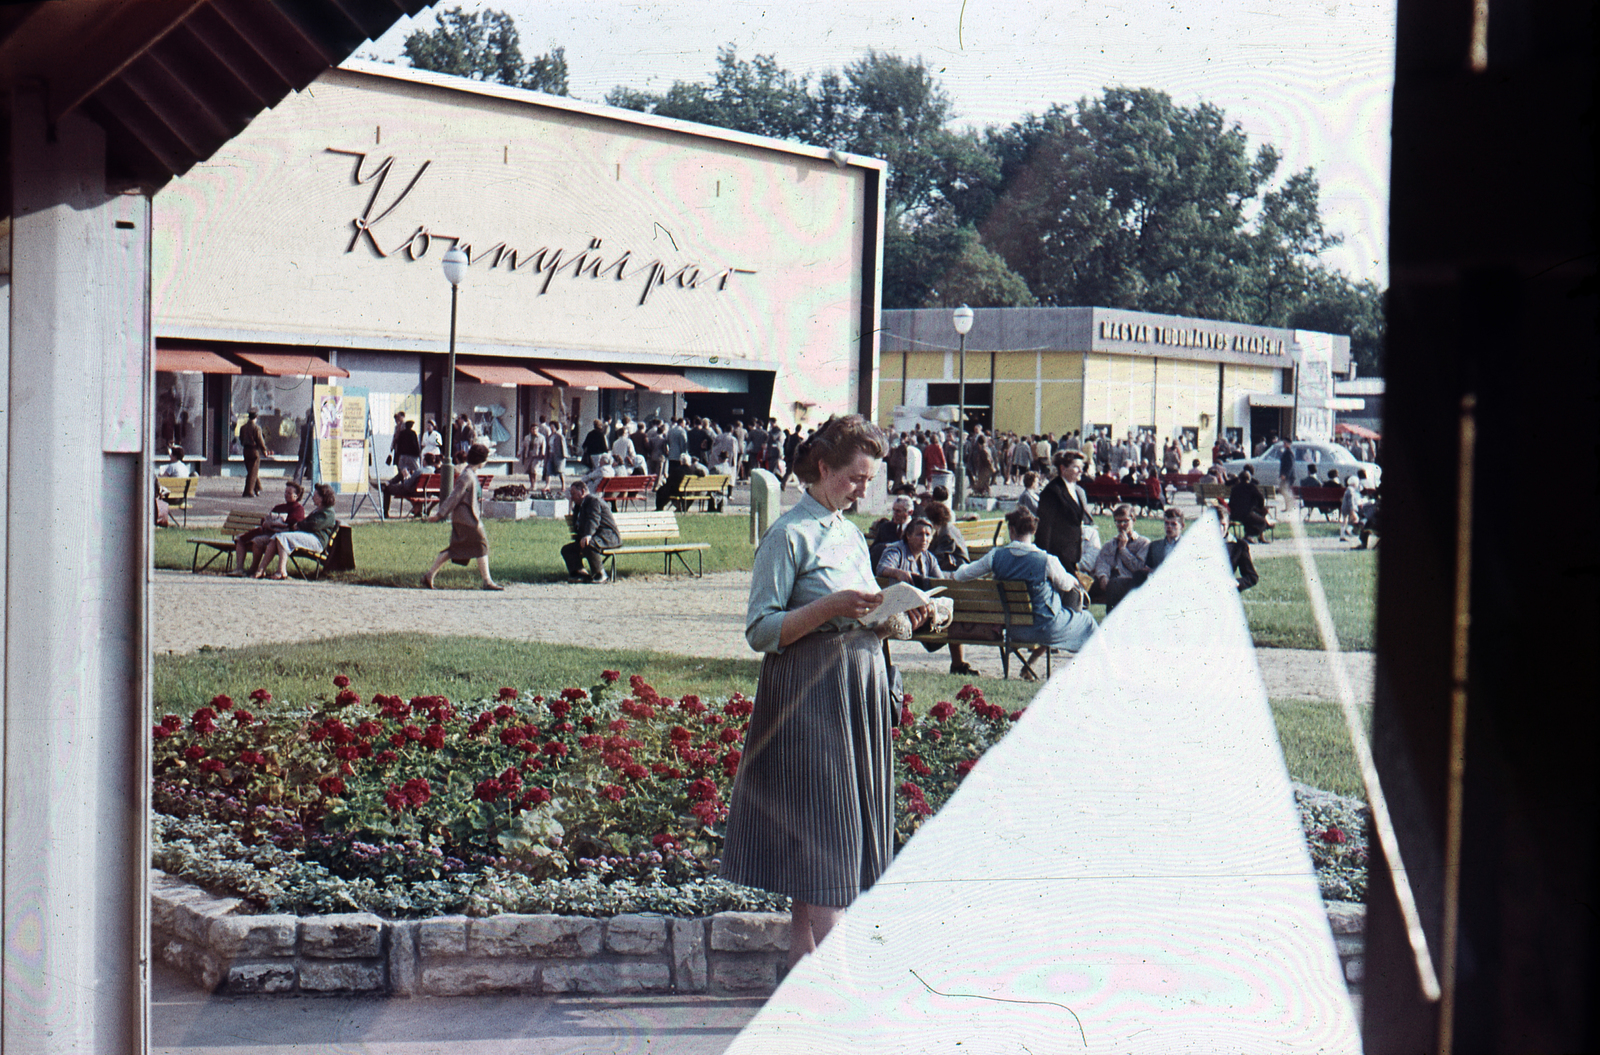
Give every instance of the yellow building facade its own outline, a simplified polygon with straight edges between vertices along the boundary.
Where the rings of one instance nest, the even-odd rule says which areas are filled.
[[[1308,439],[1331,439],[1333,408],[1323,393],[1349,369],[1348,337],[1103,308],[979,309],[965,343],[966,418],[987,428],[1031,435],[1108,431],[1114,436],[1151,431],[1160,439],[1185,435],[1193,446],[1207,448],[1221,435],[1247,447],[1269,433]],[[961,343],[946,309],[884,310],[879,380],[879,423],[889,427],[940,417],[936,409],[959,403],[963,372]]]

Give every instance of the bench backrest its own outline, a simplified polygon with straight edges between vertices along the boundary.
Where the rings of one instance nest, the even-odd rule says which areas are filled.
[[[263,515],[258,512],[232,510],[228,515],[222,527],[222,533],[235,538],[239,535],[259,527]]]
[[[1213,483],[1197,483],[1193,489],[1198,501],[1203,504],[1210,501],[1226,500],[1231,489],[1227,484]]]
[[[188,477],[164,477],[158,478],[157,482],[167,493],[166,500],[170,506],[182,507],[187,505],[188,501],[197,493],[199,481],[198,475]]]
[[[1341,502],[1344,491],[1344,487],[1329,486],[1325,485],[1309,486],[1302,485],[1294,488],[1295,492],[1301,500],[1309,502]]]
[[[416,494],[439,491],[441,484],[441,473],[423,473],[418,476]]]
[[[646,475],[633,475],[602,478],[598,483],[596,493],[602,497],[608,494],[619,493],[635,493],[647,491],[653,491],[655,482],[653,477]]]
[[[1032,626],[1031,595],[1027,583],[1015,580],[997,580],[984,578],[960,582],[952,580],[936,580],[933,584],[944,588],[942,596],[950,598],[954,603],[953,622],[994,626]],[[880,584],[891,584],[896,580],[880,579]]]
[[[958,528],[970,552],[974,549],[986,549],[1003,543],[1005,536],[1005,518],[981,518],[976,520],[966,521],[957,521],[953,526]]]
[[[669,510],[657,512],[620,512],[612,514],[620,537],[624,540],[652,539],[675,540],[681,537],[675,513]],[[570,529],[574,518],[569,514],[567,521]]]
[[[698,492],[723,491],[728,485],[731,478],[727,475],[708,475],[706,476],[685,476],[680,479],[678,487],[680,493],[684,494]]]

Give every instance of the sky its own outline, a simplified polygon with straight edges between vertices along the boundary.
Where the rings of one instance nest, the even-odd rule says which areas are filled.
[[[1395,0],[1179,0],[925,0],[916,4],[878,0],[819,0],[770,4],[739,0],[709,5],[612,0],[464,0],[461,7],[506,10],[516,19],[525,57],[564,46],[573,97],[597,103],[616,85],[663,91],[675,81],[710,81],[720,45],[733,44],[743,58],[768,53],[792,73],[814,75],[843,68],[870,49],[925,59],[955,103],[956,125],[999,125],[1118,86],[1157,88],[1187,107],[1204,100],[1218,106],[1249,135],[1252,149],[1269,142],[1282,154],[1277,180],[1312,166],[1321,180],[1323,220],[1345,243],[1324,255],[1325,263],[1354,277],[1387,285],[1387,207]],[[362,55],[396,60],[408,33],[434,27],[431,10],[401,22]]]

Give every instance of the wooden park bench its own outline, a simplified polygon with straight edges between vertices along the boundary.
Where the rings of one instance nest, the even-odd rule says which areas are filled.
[[[668,510],[656,512],[621,512],[613,515],[622,545],[604,550],[602,566],[609,580],[615,581],[615,560],[619,555],[662,554],[665,574],[672,574],[672,562],[675,558],[687,573],[703,578],[703,552],[711,548],[709,543],[682,541],[676,514]],[[692,572],[684,556],[692,551],[697,555],[697,567]],[[573,516],[567,518],[569,529],[573,526]]]
[[[1014,580],[998,580],[985,578],[961,582],[950,580],[933,580],[930,585],[944,587],[942,595],[954,601],[953,621],[943,633],[917,632],[913,637],[914,641],[932,644],[960,644],[964,646],[985,646],[1000,648],[1003,676],[1008,679],[1010,660],[1015,655],[1023,670],[1032,671],[1026,655],[1037,647],[1037,643],[1016,641],[1011,637],[1013,630],[1034,626],[1028,583]],[[1050,670],[1050,652],[1045,652],[1046,678]],[[896,580],[880,578],[880,585],[890,585]]]
[[[1300,485],[1294,488],[1294,493],[1304,508],[1321,512],[1325,518],[1330,518],[1341,509],[1344,487],[1323,485],[1315,486]]]
[[[731,478],[727,475],[711,475],[701,476],[685,475],[678,480],[675,490],[666,494],[666,499],[672,502],[679,512],[686,512],[692,503],[702,503],[705,511],[720,511],[726,496],[731,492]]]
[[[975,559],[990,550],[1006,541],[1005,522],[1004,517],[990,517],[958,521],[953,526],[958,528],[965,542],[969,555]]]
[[[1125,503],[1148,512],[1157,513],[1165,506],[1165,494],[1158,478],[1137,483],[1095,479],[1080,481],[1086,496],[1102,515],[1108,514],[1116,505]]]
[[[187,513],[198,490],[199,476],[188,477],[172,477],[158,478],[158,484],[165,492],[169,510],[181,510],[183,515],[180,519],[183,526],[187,527]]]
[[[412,515],[419,517],[426,517],[442,500],[441,487],[441,473],[420,473],[416,492],[401,497],[412,504]],[[478,473],[481,488],[490,489],[497,478],[493,473]]]
[[[259,527],[263,514],[259,512],[232,510],[228,515],[221,529],[221,534],[228,537],[193,538],[188,540],[194,547],[191,571],[195,573],[209,568],[217,558],[225,557],[225,571],[233,571],[235,547],[238,536]],[[208,548],[213,551],[204,565],[199,564],[198,557],[202,548]]]
[[[1202,473],[1168,473],[1161,476],[1163,485],[1181,492],[1193,492],[1195,488],[1206,475]]]
[[[613,511],[618,511],[622,504],[631,504],[653,498],[656,481],[655,477],[648,475],[604,477],[598,483],[595,493],[610,504]]]
[[[208,569],[218,558],[225,558],[225,571],[233,571],[236,542],[239,536],[259,527],[263,515],[258,512],[232,510],[221,528],[222,537],[188,539],[194,548],[191,570],[195,572]],[[309,579],[320,579],[326,570],[349,570],[354,567],[351,530],[348,525],[338,525],[323,550],[296,549],[290,555],[290,573]],[[213,551],[204,565],[198,564],[198,555],[203,547]]]

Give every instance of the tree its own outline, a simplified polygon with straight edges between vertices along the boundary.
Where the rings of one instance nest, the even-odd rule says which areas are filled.
[[[606,96],[609,105],[765,136],[813,142],[812,99],[806,77],[798,77],[779,67],[772,55],[759,55],[748,61],[739,59],[734,45],[719,48],[716,72],[710,85],[677,81],[662,95],[618,87]]]
[[[1254,252],[1250,275],[1252,304],[1248,321],[1266,325],[1282,326],[1317,289],[1326,277],[1319,258],[1323,251],[1342,244],[1343,238],[1325,231],[1319,208],[1320,186],[1312,168],[1290,176],[1281,189],[1265,193],[1254,231],[1247,236]]]
[[[568,70],[563,47],[558,47],[528,63],[524,60],[514,19],[509,14],[491,9],[469,14],[460,6],[438,11],[433,32],[415,31],[404,40],[403,53],[411,67],[561,95],[568,95]]]
[[[1290,313],[1284,325],[1301,329],[1350,335],[1351,354],[1361,376],[1381,376],[1386,332],[1385,309],[1386,293],[1370,280],[1355,282],[1341,272],[1321,269],[1313,274],[1309,291]]]

